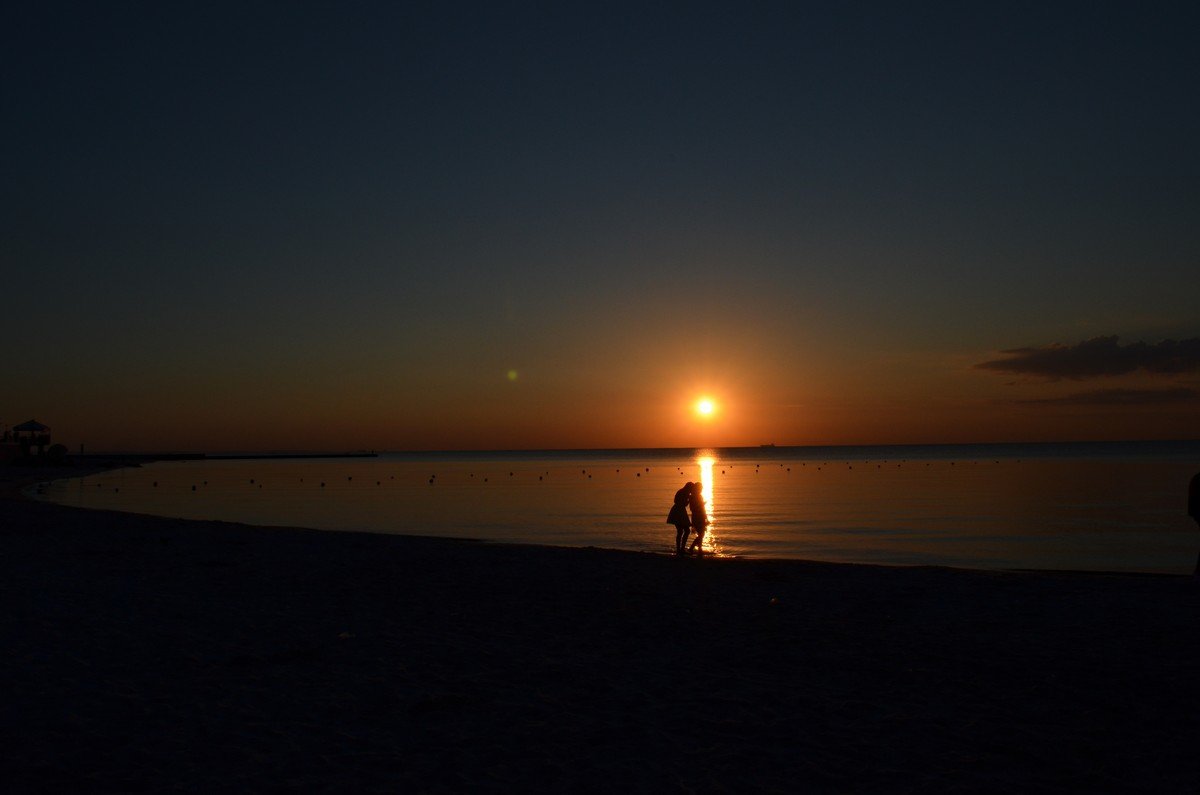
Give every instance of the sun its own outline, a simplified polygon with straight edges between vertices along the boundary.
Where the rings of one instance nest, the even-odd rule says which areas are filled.
[[[716,411],[716,403],[710,398],[705,397],[698,400],[695,405],[695,410],[698,415],[704,418],[712,417]]]

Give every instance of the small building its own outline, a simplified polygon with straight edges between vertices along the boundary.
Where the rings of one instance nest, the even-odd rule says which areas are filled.
[[[18,445],[24,455],[35,454],[40,456],[51,443],[51,431],[50,427],[31,419],[31,420],[12,427],[10,432],[13,442]]]

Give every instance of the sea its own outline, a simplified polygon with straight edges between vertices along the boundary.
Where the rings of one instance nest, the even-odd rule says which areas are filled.
[[[703,547],[708,556],[803,559],[857,563],[1007,569],[1191,573],[1200,551],[1200,532],[1186,513],[1188,482],[1200,469],[1200,441],[1025,444],[723,448],[381,453],[375,457],[166,461],[41,484],[30,490],[36,498],[79,507],[259,525],[476,539],[491,542],[610,548],[670,554],[676,530],[665,522],[675,491],[688,481],[702,483],[711,523]]]

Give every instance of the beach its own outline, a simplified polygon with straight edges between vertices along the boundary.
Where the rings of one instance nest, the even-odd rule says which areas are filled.
[[[1200,746],[1200,585],[1189,576],[1006,572],[761,560],[682,559],[647,553],[263,527],[86,510],[22,499],[14,487],[49,473],[11,469],[0,501],[5,703],[3,777],[13,791],[302,790],[472,791],[562,790],[1064,791],[1130,789],[1193,792],[1200,783],[1195,750]]]

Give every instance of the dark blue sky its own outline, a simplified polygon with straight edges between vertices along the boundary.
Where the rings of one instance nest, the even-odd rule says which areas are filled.
[[[5,124],[2,264],[45,299],[14,308],[4,322],[38,337],[4,334],[0,355],[28,375],[0,421],[49,410],[94,439],[105,417],[150,418],[171,445],[192,446],[219,427],[278,446],[314,422],[352,436],[385,433],[373,446],[466,446],[500,424],[550,444],[687,444],[686,428],[663,429],[661,387],[714,390],[753,412],[712,441],[893,441],[862,417],[894,412],[905,441],[934,441],[919,407],[1006,399],[1002,381],[969,368],[1000,350],[1115,335],[1129,341],[1200,335],[1200,183],[1197,12],[1190,4],[829,4],[725,5],[174,4],[39,4],[6,20],[1,54]],[[981,438],[990,423],[983,405],[949,436]],[[61,395],[64,378],[93,393],[88,412]],[[1043,436],[1045,422],[1032,414],[1008,433]],[[612,405],[659,418],[642,424],[604,411]],[[521,388],[496,376],[519,368]]]

